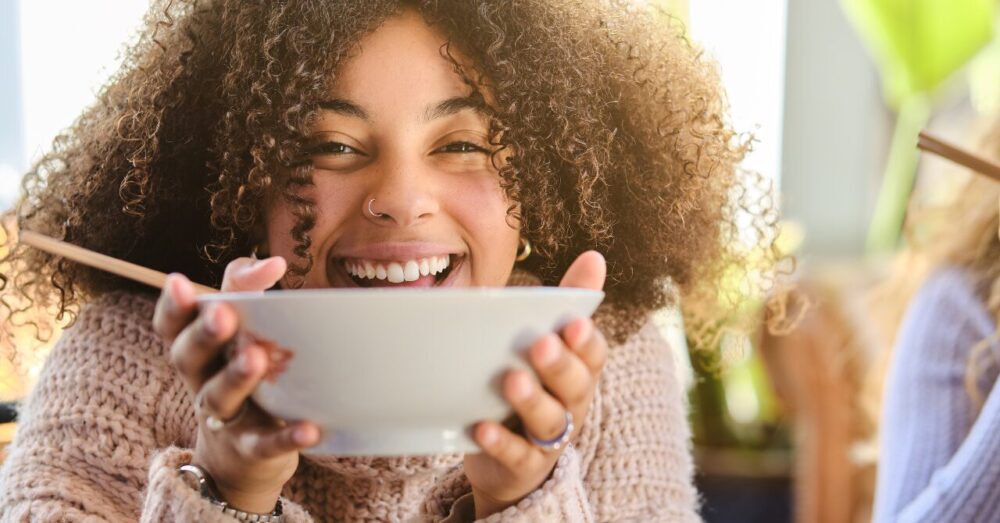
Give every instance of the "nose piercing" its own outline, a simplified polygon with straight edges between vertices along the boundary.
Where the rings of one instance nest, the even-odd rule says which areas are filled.
[[[368,211],[372,217],[379,218],[383,217],[386,215],[383,213],[377,213],[373,210],[372,206],[374,201],[375,201],[375,198],[373,198],[368,201],[367,207]]]

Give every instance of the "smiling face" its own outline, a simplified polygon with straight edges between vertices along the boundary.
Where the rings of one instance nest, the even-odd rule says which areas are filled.
[[[361,41],[360,52],[342,65],[314,124],[311,151],[314,185],[301,191],[316,204],[316,223],[310,232],[314,265],[305,278],[304,287],[409,286],[504,286],[511,273],[520,235],[506,215],[510,204],[501,188],[498,172],[491,161],[487,120],[468,87],[440,51],[446,39],[428,26],[418,14],[406,9]],[[295,243],[289,233],[296,220],[282,198],[267,210],[267,234],[270,253],[292,260]]]

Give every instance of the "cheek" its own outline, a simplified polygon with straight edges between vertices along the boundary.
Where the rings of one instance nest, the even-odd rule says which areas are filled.
[[[282,200],[272,205],[266,214],[267,243],[269,250],[269,254],[273,256],[281,256],[290,261],[293,257],[294,242],[289,234],[289,232],[294,225],[296,220],[287,204]]]
[[[464,184],[463,190],[451,196],[455,202],[452,213],[469,236],[473,285],[494,286],[502,286],[506,284],[512,270],[518,244],[519,230],[511,225],[518,225],[506,215],[510,204],[496,180],[492,179],[473,184]]]
[[[352,207],[342,199],[350,192],[340,187],[329,187],[329,184],[317,179],[314,188],[301,194],[315,202],[312,207],[315,223],[308,233],[313,240],[310,250],[315,254],[323,248],[322,242],[331,236],[331,232],[337,229],[346,219],[346,215]],[[297,219],[290,206],[283,198],[279,198],[269,208],[266,214],[266,225],[269,254],[282,256],[290,262],[296,259],[294,252],[297,243],[290,233],[297,223]],[[306,279],[311,281],[313,273],[322,272],[322,264],[314,264],[311,275]]]

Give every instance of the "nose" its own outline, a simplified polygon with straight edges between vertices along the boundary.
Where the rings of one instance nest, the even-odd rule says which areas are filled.
[[[369,196],[362,203],[362,212],[370,220],[380,225],[388,225],[408,227],[422,223],[438,213],[440,208],[434,187],[433,176],[414,163],[396,162],[392,165],[386,165],[373,186]]]

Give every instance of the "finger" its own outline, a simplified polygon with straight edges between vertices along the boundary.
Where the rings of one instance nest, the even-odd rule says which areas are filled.
[[[547,458],[540,450],[525,439],[499,424],[492,421],[485,421],[480,423],[475,427],[473,437],[485,454],[492,458],[505,468],[511,471],[519,471],[532,470],[542,467]]]
[[[212,303],[207,305],[195,321],[183,330],[171,346],[171,362],[195,392],[200,389],[203,383],[217,371],[221,352],[229,339],[234,336],[237,326],[237,317],[229,305],[222,303]]]
[[[529,358],[544,387],[561,403],[558,414],[551,422],[561,430],[563,423],[564,409],[562,404],[574,411],[589,403],[595,381],[594,376],[584,362],[573,353],[569,351],[561,341],[553,335],[547,335],[534,344],[530,350]]]
[[[240,411],[267,369],[266,353],[259,346],[249,345],[237,350],[236,357],[229,361],[223,369],[208,380],[199,392],[204,407],[214,416],[222,420],[228,420],[238,415]]]
[[[602,332],[595,327],[592,318],[579,318],[569,323],[562,331],[562,337],[568,348],[584,362],[594,376],[599,375],[607,360],[608,352],[608,346],[607,341]]]
[[[273,256],[267,259],[259,260],[245,257],[236,259],[229,263],[225,270],[221,290],[230,292],[245,291],[254,291],[265,290],[271,287],[280,279],[287,269],[287,262],[281,256]]]
[[[193,319],[197,312],[197,304],[193,284],[184,276],[177,273],[169,274],[155,307],[153,321],[154,330],[167,341],[173,341],[177,336]]]
[[[597,290],[603,289],[606,277],[607,268],[605,259],[601,254],[596,251],[587,251],[580,255],[571,265],[564,275],[559,286]]]
[[[526,433],[538,439],[547,440],[559,437],[565,429],[565,419],[566,407],[555,398],[544,390],[527,371],[515,370],[507,374],[504,381],[504,393],[520,420]]]
[[[299,421],[277,429],[259,429],[244,431],[237,439],[237,445],[239,453],[249,459],[266,459],[297,451],[311,447],[319,443],[321,435],[318,425],[307,421]]]

